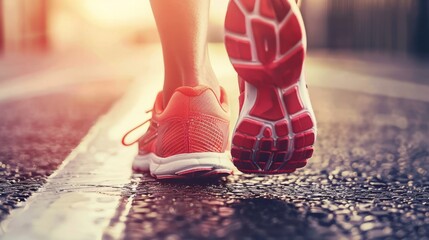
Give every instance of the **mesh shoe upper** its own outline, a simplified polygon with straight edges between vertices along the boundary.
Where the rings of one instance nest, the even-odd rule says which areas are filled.
[[[204,86],[198,86],[196,87],[182,87],[177,89],[171,98],[167,106],[163,109],[163,101],[162,92],[158,93],[152,112],[152,117],[150,125],[146,133],[139,141],[139,154],[155,153],[159,157],[167,157],[179,154],[202,152],[223,152],[227,149],[229,129],[229,111],[227,99],[225,91],[221,88],[221,95],[219,101],[212,89]]]

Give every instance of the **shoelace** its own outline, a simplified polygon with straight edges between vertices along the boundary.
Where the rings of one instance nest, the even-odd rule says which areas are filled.
[[[147,123],[151,121],[151,118],[141,123],[135,127],[130,130],[123,136],[122,141],[121,141],[124,146],[130,146],[136,144],[140,139],[146,135],[146,134],[129,143],[126,140],[127,138],[131,133],[145,125]],[[156,133],[155,135],[150,137],[149,140],[142,144],[142,145],[146,145],[147,144],[151,141],[156,137]],[[151,110],[148,110],[144,113],[149,113],[153,111],[153,109],[149,109]]]

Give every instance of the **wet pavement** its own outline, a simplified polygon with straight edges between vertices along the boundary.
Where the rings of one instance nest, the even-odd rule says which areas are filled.
[[[142,83],[131,86],[130,90],[103,119],[99,119],[87,136],[54,174],[45,183],[43,179],[55,169],[85,133],[96,117],[108,108],[118,92],[114,90],[101,97],[100,102],[88,101],[98,111],[71,107],[82,114],[57,135],[50,131],[44,140],[37,159],[44,158],[43,151],[49,147],[53,160],[47,163],[48,167],[33,165],[29,168],[41,172],[38,176],[26,175],[19,184],[4,185],[1,194],[2,207],[8,210],[19,201],[24,201],[34,189],[44,186],[16,211],[0,224],[0,238],[9,239],[221,239],[429,239],[429,131],[429,102],[394,97],[401,89],[382,96],[372,92],[339,90],[310,83],[310,92],[318,121],[319,133],[315,154],[307,167],[292,174],[273,176],[258,176],[238,174],[219,180],[199,182],[156,181],[147,175],[131,172],[130,165],[136,149],[120,147],[119,139],[126,130],[143,120],[141,113],[151,106],[156,87]],[[1,116],[2,130],[13,136],[12,140],[5,139],[1,151],[23,152],[19,141],[29,141],[28,137],[18,141],[21,132],[7,126],[19,125],[31,105],[50,107],[59,106],[56,115],[41,117],[35,114],[34,119],[42,119],[45,125],[31,123],[31,128],[44,129],[56,124],[50,119],[61,119],[68,104],[60,97],[49,96],[1,104],[14,114]],[[234,117],[237,113],[237,102],[233,97],[237,91],[232,69],[224,67],[227,61],[215,54],[213,63],[222,82],[228,88]],[[55,152],[64,136],[72,136],[67,151]],[[15,186],[28,187],[29,191],[18,197],[7,193]],[[316,62],[320,69],[309,74],[314,78],[333,71],[318,71],[323,68]],[[346,76],[364,80],[362,76],[352,72]],[[160,76],[146,73],[146,77],[153,81]],[[15,172],[6,170],[2,159],[2,170],[12,176]],[[333,80],[353,81],[333,75]],[[50,99],[57,99],[56,103],[51,106]],[[10,158],[8,166],[16,162]],[[427,99],[424,95],[414,99]],[[383,88],[375,90],[382,94]],[[36,185],[27,184],[27,179]]]

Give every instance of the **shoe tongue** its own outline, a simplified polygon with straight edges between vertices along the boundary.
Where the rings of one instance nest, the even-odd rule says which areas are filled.
[[[180,92],[188,96],[196,96],[200,95],[207,90],[210,89],[209,87],[201,85],[194,87],[185,86],[181,87],[180,87],[176,89],[176,92]]]

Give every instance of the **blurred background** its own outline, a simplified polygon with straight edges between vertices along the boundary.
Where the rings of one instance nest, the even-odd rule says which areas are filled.
[[[150,8],[149,1],[139,0],[0,0],[0,52],[3,59],[21,54],[55,53],[80,50],[93,52],[104,51],[106,47],[132,47],[144,45],[158,40],[153,18]],[[427,0],[303,0],[302,9],[308,31],[310,51],[315,50],[352,51],[361,53],[366,52],[374,52],[400,56],[424,58],[429,56],[429,4]],[[213,0],[212,4],[210,40],[214,42],[222,42],[223,21],[228,0]]]
[[[101,80],[121,81],[134,79],[138,77],[148,78],[148,72],[153,71],[152,76],[162,77],[162,56],[154,20],[148,0],[0,0],[0,100],[27,94],[28,92],[39,93],[57,87],[82,82]],[[301,7],[307,29],[309,53],[308,68],[311,80],[317,74],[316,67],[327,67],[333,70],[341,68],[365,75],[371,74],[401,81],[409,81],[417,83],[426,83],[429,78],[429,1],[425,0],[303,0]],[[226,56],[223,46],[223,26],[228,0],[212,0],[209,39],[215,49],[211,52],[213,64],[220,63],[216,70],[219,75],[233,72],[232,68],[226,65]]]
[[[145,0],[0,0],[0,99],[9,99],[21,95],[43,93],[55,87],[63,87],[71,84],[99,80],[119,81],[122,87],[126,81],[138,78],[162,78],[162,56],[157,32],[149,1]],[[303,0],[301,8],[307,29],[309,54],[307,72],[310,80],[325,81],[327,77],[319,77],[318,67],[328,68],[335,72],[340,69],[364,75],[425,84],[429,78],[429,1],[425,0]],[[228,0],[212,0],[211,4],[209,40],[215,48],[211,49],[212,61],[219,78],[230,76],[233,71],[227,60],[223,44],[223,26]]]

